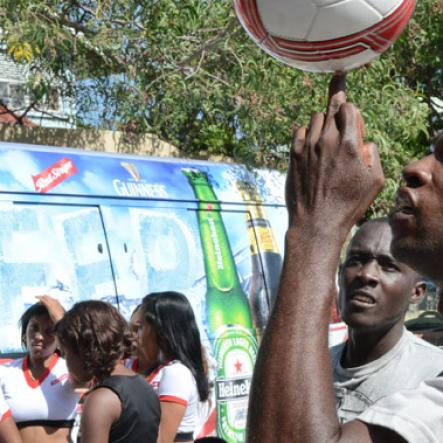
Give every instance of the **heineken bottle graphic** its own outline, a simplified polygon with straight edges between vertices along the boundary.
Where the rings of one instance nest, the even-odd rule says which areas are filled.
[[[248,299],[242,289],[224,224],[221,215],[219,203],[205,173],[200,170],[183,170],[199,202],[198,219],[200,235],[204,258],[207,286],[206,298],[207,314],[207,322],[210,334],[214,338],[213,352],[218,366],[215,387],[217,418],[217,434],[229,443],[244,443],[245,437],[247,406],[252,374],[257,352],[257,344],[253,331],[253,326]]]
[[[279,252],[278,246],[269,221],[267,217],[261,200],[257,193],[256,188],[246,182],[238,181],[237,186],[241,194],[244,201],[248,203],[246,217],[251,251],[252,273],[252,283],[250,287],[250,291],[249,298],[255,326],[258,337],[261,338],[273,307],[277,295],[282,264],[282,258]]]

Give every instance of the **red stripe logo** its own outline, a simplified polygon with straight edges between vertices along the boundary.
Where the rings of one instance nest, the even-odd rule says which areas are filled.
[[[34,176],[32,176],[36,192],[45,193],[47,192],[74,174],[78,172],[78,171],[71,159],[67,158],[63,158],[51,166],[40,173]]]

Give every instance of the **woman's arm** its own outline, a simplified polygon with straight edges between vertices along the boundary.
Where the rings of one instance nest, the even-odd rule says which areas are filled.
[[[181,404],[169,402],[161,401],[161,418],[157,443],[173,443],[176,435],[178,431],[179,426],[182,420],[186,410],[186,406]]]
[[[82,415],[80,430],[82,443],[108,443],[110,431],[112,424],[120,417],[122,410],[120,399],[114,392],[107,388],[97,388],[89,394],[86,398]]]
[[[12,417],[10,416],[5,417],[0,423],[0,443],[22,443],[22,438],[21,440],[20,434]]]
[[[185,414],[187,406],[193,395],[196,395],[196,387],[194,377],[189,369],[181,363],[167,365],[161,370],[162,375],[157,394],[159,397],[161,409],[161,417],[159,429],[159,435],[157,443],[172,443],[178,431],[181,422]]]

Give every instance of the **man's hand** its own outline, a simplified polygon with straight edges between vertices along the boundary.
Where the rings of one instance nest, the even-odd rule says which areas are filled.
[[[364,143],[364,124],[359,110],[352,104],[346,102],[344,74],[336,74],[331,81],[327,113],[317,113],[313,115],[309,129],[301,128],[297,130],[294,137],[286,186],[286,199],[290,226],[310,226],[314,232],[336,232],[345,236],[351,227],[361,218],[385,183],[376,145]]]

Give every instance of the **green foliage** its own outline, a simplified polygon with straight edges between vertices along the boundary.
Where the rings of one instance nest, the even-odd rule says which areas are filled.
[[[309,74],[284,66],[261,51],[242,30],[229,0],[77,0],[0,0],[0,18],[1,38],[10,57],[29,66],[32,71],[30,86],[37,104],[55,81],[62,80],[68,94],[75,95],[78,103],[78,125],[88,125],[85,114],[92,113],[94,125],[138,133],[151,132],[176,145],[188,156],[221,154],[252,165],[286,169],[286,156],[294,127],[308,124],[311,112],[324,110],[328,76]],[[388,210],[403,167],[410,158],[421,155],[429,144],[430,136],[443,126],[432,97],[443,97],[443,79],[441,67],[443,58],[443,1],[421,0],[411,24],[395,47],[369,66],[350,73],[348,77],[349,98],[361,108],[366,122],[367,137],[379,144],[388,184],[370,212],[381,214]],[[82,88],[75,88],[83,79]]]

